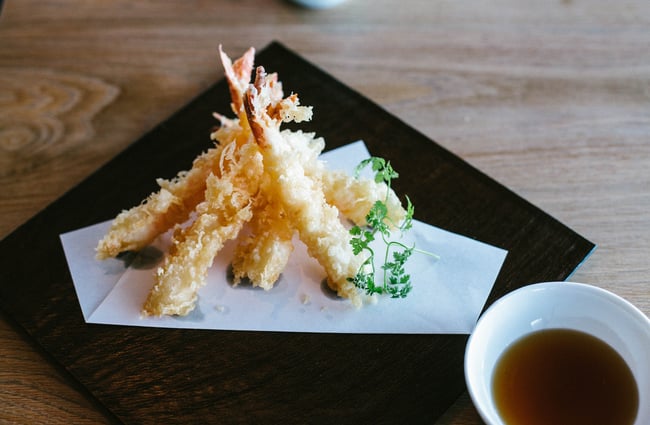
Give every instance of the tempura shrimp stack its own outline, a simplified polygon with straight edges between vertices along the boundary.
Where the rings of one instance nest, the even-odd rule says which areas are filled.
[[[226,241],[238,238],[232,264],[235,285],[245,278],[255,285],[270,291],[286,265],[293,250],[293,238],[296,233],[310,253],[324,268],[330,288],[357,307],[363,303],[361,294],[351,281],[364,259],[352,252],[349,233],[341,221],[345,218],[359,225],[365,224],[365,217],[372,205],[380,200],[389,206],[389,221],[398,223],[406,214],[397,196],[386,184],[352,177],[344,173],[328,171],[318,158],[325,142],[313,134],[280,129],[282,122],[311,120],[312,107],[301,106],[297,94],[285,98],[276,74],[268,74],[259,66],[252,84],[254,49],[250,49],[234,63],[219,47],[220,54],[231,95],[231,107],[236,117],[231,119],[215,113],[221,125],[211,136],[216,145],[196,158],[190,170],[181,172],[172,180],[158,179],[160,190],[152,194],[141,204],[118,215],[96,249],[97,259],[113,257],[124,251],[137,251],[148,245],[159,235],[173,229],[172,244],[155,276],[155,283],[143,307],[145,315],[186,315],[194,308],[199,290],[204,285],[208,270]]]

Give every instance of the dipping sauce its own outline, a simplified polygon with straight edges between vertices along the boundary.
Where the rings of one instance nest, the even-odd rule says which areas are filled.
[[[509,425],[550,425],[600,425],[632,425],[637,414],[639,402],[638,388],[632,372],[622,357],[606,343],[595,337],[579,331],[564,329],[549,329],[532,333],[521,338],[503,353],[497,362],[492,383],[496,407],[504,422]]]

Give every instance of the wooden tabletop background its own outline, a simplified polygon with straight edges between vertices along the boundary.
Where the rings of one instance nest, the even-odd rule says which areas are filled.
[[[349,0],[329,10],[307,10],[281,0],[212,0],[144,1],[17,0],[4,2],[0,22],[0,238],[8,234],[223,75],[216,51],[220,43],[234,57],[251,46],[261,49],[273,40],[278,40],[597,244],[598,248],[570,280],[593,284],[614,291],[650,314],[650,2],[590,0],[502,0],[490,1],[418,0]],[[3,318],[0,322],[0,423],[96,424],[109,422],[83,391],[67,380],[44,356]],[[438,424],[481,424],[468,397],[461,397]]]

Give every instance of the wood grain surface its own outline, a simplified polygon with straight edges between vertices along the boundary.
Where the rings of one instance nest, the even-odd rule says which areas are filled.
[[[501,0],[496,2],[410,1],[403,2],[350,0],[331,10],[309,11],[281,1],[212,1],[173,2],[27,1],[4,3],[0,25],[0,233],[3,238],[218,79],[222,73],[215,50],[219,42],[234,54],[252,46],[260,48],[276,38],[428,136],[599,245],[598,249],[571,279],[605,287],[629,299],[650,315],[650,267],[647,260],[650,249],[650,141],[650,32],[650,5],[645,1],[570,1],[542,2]],[[0,322],[0,423],[106,423],[111,420],[21,335],[4,321]],[[448,412],[440,423],[481,423],[465,395]]]

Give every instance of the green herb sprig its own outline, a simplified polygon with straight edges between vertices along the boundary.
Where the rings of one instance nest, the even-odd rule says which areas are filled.
[[[405,298],[412,289],[410,275],[406,273],[405,264],[415,251],[438,258],[435,254],[424,251],[418,250],[413,246],[407,246],[399,241],[389,240],[391,233],[391,229],[396,229],[403,233],[411,229],[414,212],[414,207],[409,198],[406,197],[407,207],[405,216],[401,223],[394,223],[390,220],[387,201],[376,201],[367,214],[366,219],[367,224],[363,227],[355,225],[349,231],[352,236],[350,242],[354,254],[358,255],[365,251],[369,255],[361,265],[355,276],[348,278],[356,287],[364,290],[366,294],[386,294],[393,298]],[[360,162],[355,171],[355,178],[359,177],[361,171],[370,164],[375,173],[374,180],[379,183],[384,182],[388,188],[386,197],[390,192],[392,180],[399,177],[398,173],[394,170],[389,162],[379,157],[371,157]],[[385,244],[382,271],[382,283],[376,284],[375,252],[369,245],[376,239],[378,234]],[[392,261],[388,261],[392,255]]]

